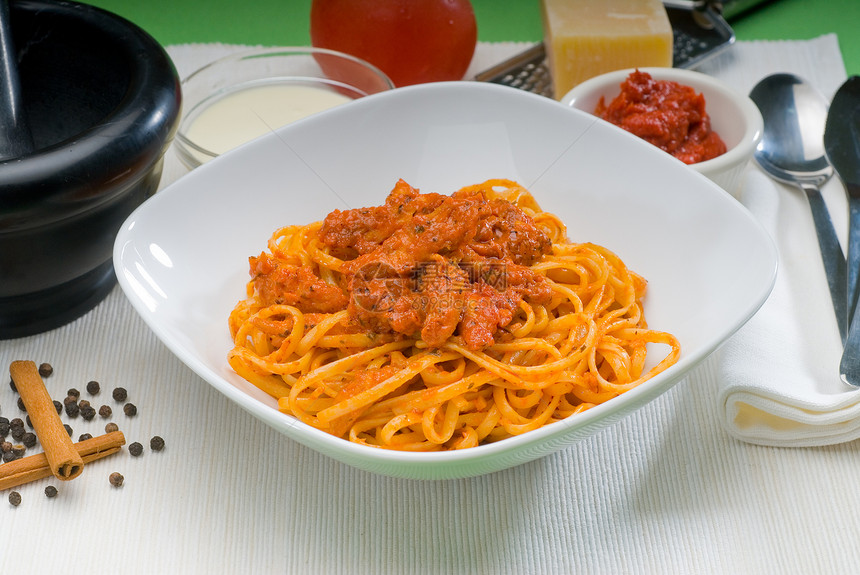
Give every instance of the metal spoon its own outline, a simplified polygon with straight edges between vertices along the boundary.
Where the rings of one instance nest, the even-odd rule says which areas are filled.
[[[838,328],[843,342],[846,338],[847,316],[847,279],[846,260],[819,188],[833,175],[833,170],[826,157],[823,142],[823,137],[829,102],[812,86],[797,76],[790,74],[774,74],[763,79],[751,91],[750,96],[762,113],[764,124],[763,137],[755,152],[755,160],[771,177],[779,181],[795,185],[806,193],[814,222]]]
[[[840,364],[840,376],[846,383],[860,388],[860,306],[857,306],[858,288],[858,276],[860,276],[860,76],[855,76],[848,79],[837,91],[829,107],[824,136],[824,144],[828,160],[841,180],[846,190],[849,210],[848,257],[847,263],[848,331]]]

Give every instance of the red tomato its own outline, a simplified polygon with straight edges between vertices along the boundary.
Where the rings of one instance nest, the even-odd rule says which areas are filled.
[[[313,46],[344,52],[365,60],[378,67],[398,86],[437,81],[462,79],[471,61],[477,41],[477,24],[470,0],[313,0],[311,8],[310,31]]]

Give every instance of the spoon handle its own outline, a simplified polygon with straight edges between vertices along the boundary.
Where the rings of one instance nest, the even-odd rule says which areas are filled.
[[[801,187],[807,195],[817,235],[823,263],[838,327],[842,341],[846,341],[847,323],[848,316],[847,307],[847,267],[845,258],[826,205],[818,187],[812,184],[803,183]],[[860,379],[860,370],[857,377]]]
[[[853,316],[845,343],[840,363],[840,378],[846,383],[856,387],[860,387],[860,313],[857,311],[860,307],[858,305]]]
[[[858,277],[860,277],[860,192],[856,186],[845,183],[849,190],[848,204],[849,208],[848,263],[847,287],[849,327],[840,364],[840,376],[843,381],[853,386],[860,387],[860,313],[858,313]]]
[[[849,321],[854,317],[860,291],[860,245],[860,185],[846,184],[850,192],[848,196],[849,217],[847,287],[848,315]]]

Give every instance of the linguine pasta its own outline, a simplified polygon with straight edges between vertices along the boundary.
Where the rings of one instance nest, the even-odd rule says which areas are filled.
[[[467,448],[517,435],[574,415],[628,391],[677,362],[681,346],[673,335],[649,329],[641,309],[647,283],[605,247],[568,241],[565,225],[554,215],[541,210],[529,192],[513,181],[491,180],[447,196],[422,193],[399,181],[383,206],[332,212],[323,222],[279,228],[268,241],[268,251],[250,259],[252,279],[247,283],[247,297],[237,303],[228,320],[234,346],[227,359],[240,376],[278,400],[279,409],[314,427],[353,442],[396,450],[425,451]],[[665,344],[667,355],[646,369],[648,344]]]

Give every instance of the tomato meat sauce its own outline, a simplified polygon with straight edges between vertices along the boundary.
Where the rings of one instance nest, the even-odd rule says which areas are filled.
[[[693,88],[672,81],[656,80],[648,73],[637,70],[630,74],[621,85],[621,93],[607,105],[602,97],[595,111],[596,115],[630,132],[669,153],[686,164],[692,164],[715,158],[726,152],[726,145],[717,133],[712,130],[704,96],[696,93]]]
[[[278,264],[265,254],[250,258],[250,270],[262,300],[268,305],[274,303],[294,305],[307,314],[348,309],[352,331],[364,331],[396,337],[419,337],[431,348],[442,346],[451,335],[459,335],[467,347],[477,351],[495,343],[498,331],[511,322],[521,302],[548,303],[553,295],[549,281],[530,266],[552,250],[551,240],[524,211],[505,199],[488,199],[482,191],[461,190],[449,196],[433,193],[422,193],[400,179],[382,206],[333,211],[325,218],[319,232],[319,240],[336,257],[343,260],[341,284],[332,286],[306,268],[288,264]]]

